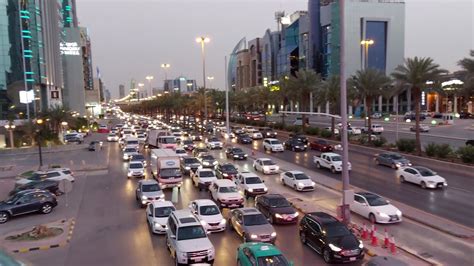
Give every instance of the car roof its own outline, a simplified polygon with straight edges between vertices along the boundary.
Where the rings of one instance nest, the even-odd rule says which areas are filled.
[[[268,193],[270,194],[265,194],[260,196],[260,197],[270,199],[280,198],[284,198],[286,199],[283,195],[275,193]]]
[[[256,208],[252,207],[246,207],[242,208],[237,209],[242,212],[245,215],[256,214],[260,214],[260,213]]]
[[[184,226],[193,225],[200,225],[199,221],[196,218],[189,210],[183,209],[181,210],[177,210],[172,212],[172,214],[176,219],[178,223],[178,225],[186,225]]]
[[[213,206],[217,204],[213,201],[209,199],[197,199],[193,201],[199,206],[204,206],[213,205]]]
[[[278,139],[274,138],[265,138],[264,140],[274,141],[278,141]]]
[[[296,170],[292,170],[290,171],[285,171],[292,174],[304,174],[304,172]]]
[[[152,204],[154,208],[163,207],[168,207],[173,206],[174,208],[174,204],[170,201],[163,201],[159,200],[155,200],[150,203]]]
[[[336,153],[328,152],[326,153],[324,153],[321,155],[325,154],[323,155],[332,156],[342,156]]]
[[[266,161],[271,161],[271,159],[269,158],[258,158],[255,160]]]
[[[141,181],[140,179],[138,183],[144,185],[150,185],[157,184],[159,183],[155,180],[153,179],[142,179]]]
[[[321,223],[324,224],[336,223],[340,223],[336,218],[331,215],[324,212],[312,212],[307,214],[309,216]]]
[[[48,191],[39,189],[25,189],[27,190],[18,191],[18,192],[14,194],[17,195],[24,195],[28,194],[41,192],[44,193],[49,193]]]
[[[252,253],[256,255],[256,257],[263,257],[270,256],[281,255],[282,253],[278,248],[271,244],[266,243],[252,242],[247,242],[249,243],[244,243],[239,246],[242,248],[246,248],[250,249]]]
[[[250,177],[259,177],[258,175],[252,172],[241,172],[241,173],[240,175],[245,178]]]
[[[219,180],[214,180],[214,183],[218,185],[219,186],[236,186],[234,182],[228,179],[217,179]]]

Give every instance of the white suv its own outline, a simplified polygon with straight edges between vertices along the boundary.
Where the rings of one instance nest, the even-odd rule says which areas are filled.
[[[14,186],[19,186],[27,184],[34,181],[49,180],[59,181],[63,180],[67,180],[71,182],[75,182],[75,179],[72,172],[69,168],[52,168],[54,169],[49,169],[44,171],[40,171],[34,172],[30,177],[17,179]]]
[[[254,129],[251,129],[247,130],[247,132],[251,138],[255,140],[258,139],[262,139],[263,137],[261,133],[261,132],[256,129],[252,128]]]
[[[215,249],[208,237],[206,231],[196,217],[188,210],[178,210],[172,212],[168,219],[166,234],[166,243],[171,255],[175,260],[177,265],[187,265],[201,263],[207,263],[212,265],[214,263]]]
[[[202,169],[198,169],[195,171],[191,171],[190,175],[193,183],[195,187],[197,187],[200,191],[203,189],[208,189],[210,185],[211,185],[213,181],[217,180],[216,174],[215,174],[214,170],[207,168],[200,168]]]
[[[265,194],[268,192],[268,188],[265,185],[263,180],[257,175],[253,173],[249,172],[243,172],[237,175],[236,181],[237,185],[242,189],[244,194],[246,198],[258,196],[257,195]]]
[[[211,200],[207,199],[198,199],[193,201],[189,204],[189,208],[199,219],[203,227],[209,232],[223,232],[226,228],[226,221],[223,217],[220,211],[218,206]]]
[[[265,151],[278,152],[283,152],[284,150],[284,148],[282,144],[278,139],[272,138],[267,138],[263,140],[263,146]]]
[[[149,227],[154,234],[162,234],[166,233],[167,228],[166,224],[171,213],[171,212],[176,210],[172,202],[170,201],[161,201],[157,200],[151,202],[147,207],[146,211],[146,215]]]
[[[265,174],[274,174],[278,173],[279,169],[279,166],[270,159],[268,158],[258,158],[253,162],[253,166],[256,171],[259,171]]]
[[[210,197],[216,202],[219,207],[237,208],[238,207],[240,208],[244,206],[244,200],[241,194],[240,194],[236,185],[233,181],[226,179],[219,179],[215,180],[209,188]]]

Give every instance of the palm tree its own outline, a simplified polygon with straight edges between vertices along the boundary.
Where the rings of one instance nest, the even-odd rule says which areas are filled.
[[[414,96],[415,111],[416,149],[418,155],[421,155],[421,144],[419,127],[420,121],[420,116],[421,92],[428,81],[436,81],[440,79],[442,74],[447,73],[447,71],[439,68],[439,65],[434,63],[433,59],[428,57],[426,58],[413,57],[415,58],[407,58],[403,64],[396,67],[392,75],[394,79],[402,84],[405,84],[409,86]]]
[[[462,69],[461,73],[463,76],[464,85],[462,90],[461,90],[460,94],[464,96],[469,100],[474,94],[474,50],[471,50],[470,53],[471,58],[465,58],[459,61],[458,60],[458,65],[462,67]]]
[[[330,113],[334,115],[339,114],[338,108],[340,105],[340,77],[337,75],[332,75],[327,79],[323,81],[320,88],[316,102],[317,105],[321,105],[329,101],[330,107]],[[331,117],[331,131],[334,136],[335,129],[335,117]]]
[[[388,77],[382,72],[378,70],[367,68],[369,69],[361,70],[357,71],[355,75],[350,79],[350,85],[362,99],[366,99],[366,103],[367,109],[366,111],[368,119],[368,141],[370,144],[371,140],[372,131],[371,124],[371,118],[372,104],[374,99],[379,96],[384,94],[384,91],[391,82],[390,78]]]
[[[288,80],[287,89],[289,89],[289,95],[295,95],[295,100],[299,101],[300,111],[307,112],[309,107],[310,98],[311,94],[315,95],[320,87],[322,80],[320,75],[313,70],[300,70],[295,73],[295,77],[292,77]],[[302,114],[302,128],[304,132],[306,126],[306,115]]]

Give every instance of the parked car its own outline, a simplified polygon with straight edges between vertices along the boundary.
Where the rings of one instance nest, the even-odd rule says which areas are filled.
[[[211,198],[216,202],[219,207],[224,208],[224,207],[231,208],[243,207],[244,200],[241,194],[240,194],[236,185],[233,181],[226,179],[219,179],[215,181],[209,188],[209,193]]]
[[[31,182],[46,180],[51,180],[56,181],[67,180],[71,182],[74,182],[75,180],[73,172],[68,168],[51,168],[53,169],[49,169],[42,171],[38,171],[34,172],[31,176],[24,178],[18,178],[15,182],[15,186],[19,186],[27,184]]]
[[[410,161],[401,155],[401,154],[393,152],[386,152],[384,153],[376,154],[374,158],[374,160],[375,164],[388,166],[394,169],[397,169],[401,167],[410,166],[412,165]]]
[[[331,152],[334,150],[333,146],[326,141],[327,140],[320,139],[316,139],[309,144],[311,149],[323,152]]]
[[[259,196],[255,199],[255,206],[268,220],[272,224],[276,223],[281,224],[296,223],[298,220],[299,213],[294,209],[285,197],[280,194],[268,194]]]
[[[267,127],[261,127],[263,128],[259,128],[259,130],[263,136],[263,137],[268,138],[276,138],[277,136],[277,132],[272,129],[273,128]]]
[[[273,138],[267,138],[263,140],[263,146],[265,153],[266,151],[275,152],[283,152],[284,150],[283,144],[277,139]]]
[[[171,213],[176,210],[176,209],[171,201],[166,201],[156,200],[147,205],[146,213],[148,224],[151,231],[156,234],[165,234],[167,228],[166,224]]]
[[[183,174],[189,174],[192,172],[190,171],[195,171],[200,168],[202,168],[202,166],[200,162],[197,158],[193,157],[182,157],[180,161],[180,167]]]
[[[206,168],[201,168],[191,172],[190,176],[193,183],[195,187],[197,187],[200,191],[203,189],[207,189],[211,185],[213,181],[217,180],[216,174],[215,173],[212,169]]]
[[[420,124],[419,127],[419,131],[422,132],[428,132],[430,131],[430,127],[428,125],[424,125]],[[416,125],[414,125],[410,127],[410,131],[412,132],[416,132]]]
[[[290,150],[295,152],[298,151],[305,151],[307,147],[308,146],[296,138],[292,139],[291,138],[284,142],[284,145],[285,149]]]
[[[194,215],[199,219],[201,224],[207,232],[223,232],[226,228],[226,221],[223,217],[219,208],[212,200],[206,199],[198,199],[190,202],[189,208]]]
[[[300,171],[287,171],[280,174],[280,179],[282,183],[284,186],[288,186],[292,188],[297,191],[311,191],[315,189],[315,182],[312,181],[310,177],[309,177],[304,173]]]
[[[238,171],[237,167],[230,163],[220,163],[216,168],[216,175],[218,179],[227,179],[232,180],[237,176],[238,172]]]
[[[371,223],[397,223],[402,221],[402,212],[397,208],[391,205],[389,201],[376,194],[368,192],[359,192],[354,194],[354,201],[350,203],[350,210],[364,217],[369,219]]]
[[[248,156],[241,148],[235,147],[231,147],[226,149],[226,156],[228,159],[230,158],[234,160],[246,160]]]
[[[251,144],[253,140],[248,134],[239,134],[241,135],[237,135],[237,143],[244,144]]]
[[[0,224],[5,223],[14,216],[18,216],[24,214],[35,212],[39,212],[45,214],[49,214],[57,204],[57,200],[55,195],[47,191],[43,190],[38,190],[35,189],[31,190],[25,190],[17,192],[6,200],[0,202]]]
[[[230,228],[236,232],[242,238],[244,242],[268,242],[273,244],[276,240],[277,234],[273,227],[267,220],[264,215],[255,208],[247,207],[232,210],[229,217],[228,222]]]
[[[150,203],[154,201],[164,201],[165,197],[165,196],[160,187],[158,182],[156,180],[150,179],[143,179],[145,180],[140,180],[137,185],[136,192],[136,199],[138,203],[141,207],[143,207]]]
[[[243,192],[244,196],[248,199],[250,197],[254,197],[258,195],[265,194],[268,192],[268,189],[264,183],[264,181],[257,175],[253,173],[249,172],[243,172],[239,174],[236,176],[235,181],[238,186]]]
[[[404,182],[409,182],[414,183],[419,185],[423,188],[444,188],[448,185],[445,178],[441,177],[435,172],[425,167],[417,166],[410,166],[408,167],[402,167],[397,170],[397,176],[402,184]]]
[[[215,253],[215,248],[207,236],[206,231],[196,217],[188,210],[177,210],[172,212],[168,219],[166,234],[166,244],[172,256],[174,257],[176,265],[187,265],[199,263],[207,263],[212,265],[214,263]]]
[[[268,158],[257,158],[253,163],[253,168],[257,171],[259,171],[265,174],[274,174],[278,173],[279,169],[279,166],[270,159]]]
[[[382,118],[382,114],[378,112],[376,112],[372,114],[371,117],[371,118],[375,119],[379,119]]]
[[[354,234],[342,223],[332,216],[323,212],[313,212],[311,213],[307,213],[301,220],[299,226],[299,233],[301,242],[321,254],[326,263],[338,262],[339,263],[360,261],[363,260],[365,253],[362,241],[358,240]]]
[[[271,244],[267,243],[261,243],[252,242],[248,243],[244,243],[239,246],[237,250],[237,265],[243,266],[266,265],[291,266],[295,265],[289,261],[288,260],[277,247]]]
[[[11,196],[21,191],[35,189],[43,190],[48,191],[55,195],[57,195],[61,194],[60,190],[59,189],[59,182],[55,180],[51,180],[45,179],[46,180],[33,181],[23,185],[17,186],[11,191],[10,191],[8,195]]]

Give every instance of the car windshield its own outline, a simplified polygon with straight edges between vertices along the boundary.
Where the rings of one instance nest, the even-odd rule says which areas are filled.
[[[217,142],[220,140],[216,138],[211,138],[210,137],[209,142]]]
[[[192,226],[180,227],[178,230],[177,240],[186,240],[202,238],[208,237],[205,231],[202,226],[198,225],[194,225],[196,226]]]
[[[243,151],[239,148],[235,148],[231,151],[234,153],[243,153]]]
[[[133,155],[132,158],[132,160],[143,160],[146,158],[142,155]]]
[[[45,174],[34,174],[30,177],[26,179],[30,180],[41,180],[47,177]]]
[[[229,186],[231,187],[220,187],[219,190],[220,193],[233,193],[238,192],[237,188],[233,186]]]
[[[403,157],[399,154],[391,154],[390,157],[391,159],[398,160],[403,159]]]
[[[419,175],[426,177],[430,176],[434,176],[437,174],[435,173],[429,169],[428,168],[420,167],[416,167],[415,169],[421,174]]]
[[[193,144],[193,141],[189,140],[187,140],[183,141],[184,146],[185,145],[188,145]]]
[[[213,205],[209,205],[207,206],[201,206],[199,209],[201,215],[215,215],[220,214],[220,212],[217,206]]]
[[[6,200],[7,201],[5,202],[10,204],[16,201],[20,198],[21,198],[21,194],[16,194],[12,196]]]
[[[339,161],[343,161],[342,160],[341,156],[332,156],[331,159],[333,162]]]
[[[214,160],[214,157],[211,155],[206,155],[202,156],[202,159],[205,160],[210,160],[208,161],[213,160]]]
[[[170,212],[175,211],[175,208],[173,206],[169,206],[165,207],[161,207],[155,208],[155,217],[161,218],[163,217],[167,217],[172,213]]]
[[[297,173],[299,174],[294,174],[296,180],[305,180],[310,178],[306,175],[307,174],[302,173]]]
[[[260,214],[255,214],[245,215],[244,218],[244,225],[247,226],[251,226],[267,224],[268,222],[264,215]]]
[[[125,145],[138,145],[139,144],[138,141],[127,141],[127,144]]]
[[[365,197],[367,200],[369,205],[372,206],[381,206],[388,205],[388,202],[384,199],[383,198],[376,195],[365,195]]]
[[[261,266],[286,266],[290,265],[287,259],[282,255],[273,255],[269,256],[259,257],[257,258],[258,262],[258,265]]]
[[[263,165],[275,165],[275,163],[271,160],[264,160],[262,161]]]
[[[158,184],[146,184],[142,186],[142,191],[145,192],[153,192],[160,191],[160,188]]]
[[[249,177],[245,178],[246,185],[247,184],[258,184],[262,183],[261,179],[258,177]]]
[[[143,168],[143,165],[140,163],[131,163],[129,166],[130,169],[138,169]]]
[[[346,236],[344,235],[349,235],[351,234],[347,227],[343,225],[339,224],[333,224],[335,225],[330,225],[326,227],[326,234],[328,238]]]
[[[180,169],[178,168],[169,168],[167,169],[161,169],[159,174],[161,178],[174,177],[180,177],[181,175]]]
[[[110,134],[107,136],[111,137],[115,137],[117,135],[115,134]]]
[[[279,141],[275,140],[274,141],[270,141],[271,146],[272,145],[276,145],[281,144]]]
[[[128,153],[132,152],[136,152],[136,149],[134,148],[127,148],[123,151],[125,152],[129,152]]]
[[[245,134],[243,134],[242,133],[241,138],[250,138],[250,136]]]
[[[221,168],[223,171],[227,171],[228,172],[233,171],[237,171],[237,169],[232,165],[228,164],[226,165],[222,165]]]
[[[192,164],[199,163],[199,161],[195,158],[185,158],[184,161],[185,164]]]
[[[178,154],[183,154],[188,153],[184,150],[177,149],[174,151]]]
[[[176,142],[176,138],[174,137],[163,137],[165,138],[161,138],[161,143],[168,144],[175,144]]]
[[[213,177],[215,176],[213,172],[214,171],[201,171],[199,175],[201,177],[205,177],[203,178],[208,177]]]
[[[274,198],[269,200],[269,203],[271,207],[289,207],[290,205],[290,203],[284,198]]]

